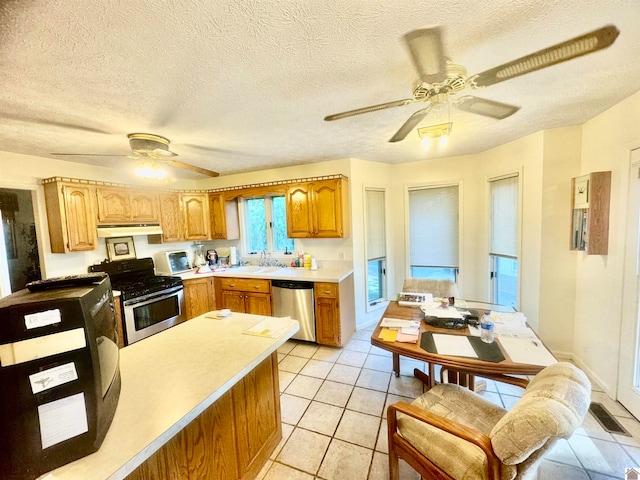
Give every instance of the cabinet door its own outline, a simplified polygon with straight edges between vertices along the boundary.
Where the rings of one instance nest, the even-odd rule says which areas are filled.
[[[156,222],[159,220],[158,209],[158,196],[156,193],[147,191],[133,191],[130,195],[130,202],[131,220],[135,222]]]
[[[303,238],[313,236],[314,226],[312,215],[312,196],[309,184],[298,184],[287,188],[286,206],[287,224],[287,236],[290,238]]]
[[[106,224],[113,223],[125,223],[131,221],[130,204],[130,190],[118,188],[108,188],[100,187],[96,189],[98,209],[98,223],[102,223]]]
[[[245,312],[251,314],[270,316],[272,315],[271,301],[270,294],[258,293],[247,293],[245,296]]]
[[[337,180],[330,180],[313,183],[313,203],[314,225],[314,236],[318,237],[333,238],[343,236],[342,215],[342,186],[339,179]]]
[[[317,343],[326,345],[337,346],[341,346],[341,331],[339,305],[339,295],[338,284],[318,282],[314,284],[316,327]]]
[[[209,227],[208,198],[206,193],[194,194],[182,195],[182,200],[184,215],[185,240],[205,240],[209,239]]]
[[[177,193],[169,193],[165,194],[161,194],[159,198],[160,208],[160,221],[163,233],[162,234],[162,238],[163,242],[177,242],[183,240],[182,217],[182,211],[180,201],[180,195]]]
[[[186,318],[190,319],[208,312],[215,309],[215,303],[213,281],[213,277],[207,277],[207,278],[183,280],[185,302]]]
[[[239,222],[238,215],[237,200],[230,201],[226,201],[222,193],[211,193],[209,196],[209,213],[211,222],[210,229],[210,235],[211,239],[235,239],[239,238]]]
[[[62,187],[64,202],[63,200],[66,220],[65,228],[67,237],[65,250],[69,252],[93,250],[97,242],[97,236],[93,205],[93,198],[91,188],[77,185],[66,185]],[[57,251],[52,248],[53,253],[62,253]]]
[[[220,294],[221,298],[221,308],[229,309],[234,312],[245,313],[245,293],[240,291],[222,290]]]

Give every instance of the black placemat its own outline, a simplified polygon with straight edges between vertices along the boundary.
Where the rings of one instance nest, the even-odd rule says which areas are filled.
[[[497,363],[506,360],[499,347],[496,343],[485,343],[478,337],[466,336],[479,359],[485,361]],[[433,338],[433,332],[424,332],[421,336],[420,343],[420,347],[424,350],[430,353],[438,354],[434,339]]]

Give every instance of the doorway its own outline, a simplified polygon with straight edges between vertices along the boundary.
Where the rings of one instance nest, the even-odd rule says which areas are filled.
[[[9,189],[0,189],[0,218],[2,222],[2,240],[0,244],[0,254],[2,258],[0,262],[3,271],[0,277],[0,297],[25,288],[27,283],[41,279],[40,261],[39,257],[35,223],[32,195],[31,190]]]
[[[618,382],[618,399],[636,418],[640,419],[640,319],[638,307],[640,298],[640,283],[639,279],[640,267],[640,149],[631,151],[631,160],[628,203],[628,211],[626,231],[622,309]]]

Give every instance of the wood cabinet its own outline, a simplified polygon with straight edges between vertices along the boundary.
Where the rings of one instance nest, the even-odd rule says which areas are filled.
[[[226,308],[236,312],[272,316],[271,293],[271,285],[270,280],[262,279],[228,278],[216,277],[217,305],[218,309]]]
[[[118,344],[119,348],[123,348],[125,346],[124,335],[124,329],[122,313],[122,303],[119,295],[114,297],[114,310],[116,322],[116,330],[118,338]]]
[[[210,239],[239,239],[239,223],[237,199],[227,201],[222,193],[209,193]]]
[[[304,238],[308,237],[329,238],[341,238],[348,237],[350,233],[350,222],[348,192],[348,182],[346,178],[331,179],[291,185],[287,189],[286,201],[287,219],[287,235],[291,238]]]
[[[96,190],[98,219],[97,220],[99,224],[141,223],[149,222],[159,222],[158,205],[158,195],[156,192],[114,187],[97,187]]]
[[[204,277],[193,279],[183,280],[185,304],[185,315],[187,320],[211,311],[215,309],[215,296],[214,277]]]
[[[260,364],[155,453],[126,478],[131,480],[168,479],[199,480],[204,479],[229,480],[246,480],[255,478],[282,437],[279,395],[277,353],[273,353]]]
[[[608,251],[609,217],[611,182],[611,171],[595,172],[572,179],[572,224],[570,244],[570,249],[584,251],[588,254],[606,255]]]
[[[318,282],[314,283],[316,341],[320,344],[341,347],[346,345],[355,331],[355,312],[354,295],[353,276],[352,274],[339,283]]]
[[[183,240],[184,236],[182,218],[182,209],[180,199],[180,194],[176,192],[170,193],[161,193],[159,196],[160,222],[162,229],[162,233],[160,241],[150,239],[148,243],[155,243],[178,242]]]
[[[183,216],[184,234],[184,240],[208,240],[210,235],[209,205],[207,193],[194,193],[190,194],[182,194],[181,199]]]
[[[92,250],[96,248],[97,242],[96,220],[94,207],[95,201],[95,188],[86,184],[51,181],[44,184],[44,188],[49,234],[52,253],[63,253]]]

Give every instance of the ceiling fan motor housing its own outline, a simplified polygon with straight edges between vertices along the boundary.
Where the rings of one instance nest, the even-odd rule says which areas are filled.
[[[155,134],[137,133],[128,134],[130,146],[133,152],[144,155],[150,155],[159,153],[158,151],[164,151],[170,154],[169,147],[169,139]]]

